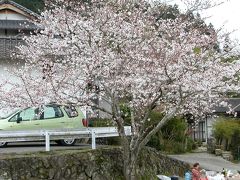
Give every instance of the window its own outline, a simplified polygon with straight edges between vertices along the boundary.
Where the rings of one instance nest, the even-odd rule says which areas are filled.
[[[75,107],[73,106],[65,106],[64,109],[68,116],[68,117],[72,118],[70,117],[77,117],[78,115],[78,113]]]
[[[22,118],[22,121],[27,121],[35,119],[35,110],[33,108],[29,108],[27,109],[26,109],[18,113],[9,120],[12,122],[17,121],[18,118]]]
[[[44,109],[44,116],[43,114],[44,119],[55,118],[63,117],[63,114],[60,108],[61,107],[55,106],[45,106]]]

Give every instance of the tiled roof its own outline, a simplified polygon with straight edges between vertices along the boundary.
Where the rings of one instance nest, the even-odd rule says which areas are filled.
[[[34,30],[38,28],[34,23],[24,20],[0,20],[0,29],[11,29],[20,30],[25,29],[30,30]]]
[[[226,99],[225,102],[227,102],[235,112],[240,112],[240,98],[228,98],[230,99]],[[225,106],[218,106],[214,108],[216,113],[227,113],[225,112],[229,111],[229,108]]]
[[[13,5],[13,6],[18,8],[19,9],[20,9],[26,13],[36,18],[40,17],[39,16],[39,15],[32,11],[17,3],[13,1],[9,0],[0,0],[0,5],[5,4],[9,4]]]

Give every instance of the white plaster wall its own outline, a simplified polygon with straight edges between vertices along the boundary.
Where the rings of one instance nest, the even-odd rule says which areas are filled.
[[[216,117],[214,116],[210,116],[212,117],[208,117],[207,120],[207,126],[208,134],[208,138],[212,136],[213,134],[213,125],[216,121]]]
[[[11,69],[12,67],[16,67],[16,68],[21,66],[25,63],[19,63],[17,66],[17,62],[12,60],[0,60],[0,84],[4,83],[4,80],[7,79],[11,79],[11,81],[15,81],[16,82],[20,80],[18,79],[17,78],[12,76],[8,71],[5,70],[7,69]],[[4,117],[7,114],[13,110],[14,109],[10,109],[7,107],[4,109],[0,109],[0,117]],[[7,84],[4,88],[8,88]]]
[[[0,14],[0,19],[3,20],[27,20],[27,17],[23,15],[19,14]]]

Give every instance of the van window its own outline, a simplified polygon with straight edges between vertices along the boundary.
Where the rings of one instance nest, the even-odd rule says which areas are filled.
[[[60,108],[61,107],[55,106],[45,106],[44,109],[44,113],[43,111],[44,115],[44,119],[55,118],[63,117],[63,114]]]
[[[75,107],[73,106],[65,106],[64,109],[68,116],[68,117],[72,118],[73,117],[77,117],[78,115],[78,113]]]
[[[22,119],[22,121],[26,121],[33,120],[35,117],[35,113],[34,108],[29,108],[27,109],[26,109],[18,113],[9,120],[12,122],[17,121],[17,120],[20,116]]]

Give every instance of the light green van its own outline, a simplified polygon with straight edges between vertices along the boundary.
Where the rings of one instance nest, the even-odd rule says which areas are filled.
[[[0,130],[13,131],[36,130],[42,130],[65,129],[78,129],[87,126],[87,122],[82,111],[74,106],[64,106],[53,104],[48,105],[38,108],[34,108],[32,107],[21,110],[16,111],[4,118],[0,118]],[[68,139],[64,140],[55,141],[59,144],[64,145],[74,145],[76,141],[75,139]],[[0,142],[0,147],[6,146],[8,142]]]

